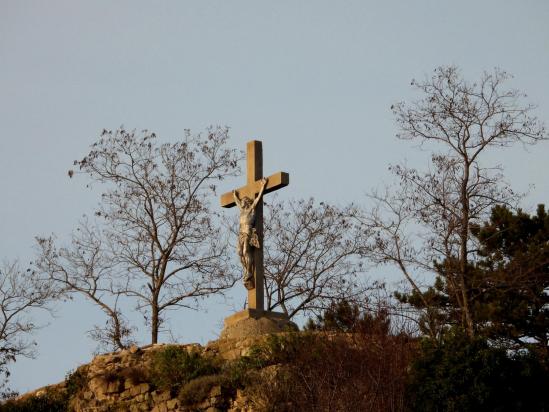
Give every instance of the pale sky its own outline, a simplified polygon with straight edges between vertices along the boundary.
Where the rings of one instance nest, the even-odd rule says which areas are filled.
[[[481,72],[499,66],[516,76],[509,85],[527,92],[530,101],[539,105],[538,116],[549,123],[549,2],[544,0],[390,1],[226,1],[74,1],[0,0],[0,190],[3,199],[0,208],[0,258],[7,261],[18,257],[24,264],[33,259],[33,236],[55,233],[61,239],[66,238],[82,214],[90,212],[99,199],[97,189],[85,189],[85,180],[66,178],[73,160],[82,157],[103,128],[150,129],[165,139],[181,139],[185,128],[198,132],[210,125],[230,126],[233,146],[243,149],[247,139],[263,140],[265,174],[284,169],[291,174],[291,185],[283,190],[285,197],[310,197],[335,203],[365,202],[365,193],[391,179],[386,166],[404,160],[424,167],[426,158],[407,142],[397,141],[390,107],[394,102],[413,98],[409,80],[429,74],[438,65],[458,64],[467,79],[475,80]],[[58,304],[56,318],[36,334],[38,358],[19,361],[12,368],[12,387],[22,392],[64,379],[66,372],[91,359],[94,344],[84,334],[93,324],[105,321],[100,312],[83,301]],[[523,206],[529,211],[538,203],[548,203],[549,180],[545,177],[549,142],[525,150],[521,147],[499,151],[487,160],[504,165],[507,178],[515,189],[523,191],[534,184]],[[235,309],[212,300],[204,302],[207,313],[182,311],[172,314],[171,326],[178,341],[205,343],[218,335],[222,320]],[[241,185],[243,178],[226,183],[225,191]],[[147,344],[148,333],[141,327],[139,338]],[[237,300],[244,295],[240,284],[233,293]]]

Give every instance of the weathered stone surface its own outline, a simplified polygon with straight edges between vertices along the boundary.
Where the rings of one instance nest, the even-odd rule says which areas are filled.
[[[219,339],[244,339],[250,337],[259,336],[272,333],[277,333],[292,330],[296,330],[297,326],[292,322],[288,318],[285,314],[275,312],[261,311],[257,311],[252,309],[248,309],[237,313],[225,319],[224,324],[224,328]]]
[[[120,381],[116,380],[117,381],[109,382],[107,385],[106,393],[111,394],[115,393],[119,393],[122,385]]]
[[[216,385],[218,386],[214,386],[210,391],[210,396],[212,397],[221,396],[222,392],[222,389],[220,385]]]
[[[168,408],[165,402],[160,404],[156,405],[152,410],[151,412],[168,412]]]
[[[138,395],[141,394],[141,388],[138,386],[133,386],[135,387],[131,387],[130,392],[131,396],[133,397]]]
[[[169,391],[161,392],[153,391],[152,394],[153,401],[156,403],[158,403],[169,400],[171,397],[171,395]]]
[[[131,393],[131,388],[128,390],[123,391],[125,392],[120,393],[120,399],[127,399],[132,397],[133,395]]]
[[[150,390],[150,385],[147,383],[141,383],[139,386],[141,395],[142,394],[144,394]]]

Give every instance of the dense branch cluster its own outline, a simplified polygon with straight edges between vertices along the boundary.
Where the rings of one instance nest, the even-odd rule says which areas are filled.
[[[178,307],[195,308],[199,299],[232,287],[235,277],[227,247],[227,241],[210,205],[210,196],[215,193],[216,183],[238,173],[237,162],[241,156],[239,152],[226,148],[227,129],[210,129],[205,136],[192,136],[188,131],[183,142],[159,144],[154,133],[144,132],[140,134],[122,129],[115,132],[105,131],[87,156],[75,163],[81,173],[106,186],[100,207],[96,212],[97,225],[84,221],[75,233],[70,246],[57,248],[52,239],[38,239],[40,255],[36,265],[54,280],[65,285],[69,291],[82,293],[97,304],[110,316],[116,343],[122,347],[126,345],[121,339],[130,330],[123,324],[117,304],[120,295],[131,299],[150,325],[152,343],[156,342],[165,311]]]
[[[17,262],[3,263],[0,269],[0,375],[4,375],[0,382],[0,397],[7,395],[5,386],[9,373],[7,365],[15,361],[19,357],[34,357],[34,344],[29,335],[41,326],[34,323],[31,317],[32,313],[37,310],[43,310],[50,311],[50,303],[57,298],[59,292],[51,282],[45,282],[31,270],[22,270]]]
[[[299,313],[318,313],[329,306],[332,301],[343,298],[351,300],[355,297],[364,295],[357,276],[362,270],[362,263],[359,258],[367,235],[353,217],[358,212],[354,206],[338,207],[310,199],[285,202],[275,201],[267,205],[267,216],[265,222],[265,285],[267,306],[267,310],[280,310],[292,317]]]

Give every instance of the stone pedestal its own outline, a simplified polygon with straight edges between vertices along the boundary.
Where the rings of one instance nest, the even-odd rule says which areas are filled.
[[[297,326],[283,313],[266,311],[261,311],[253,309],[248,309],[235,313],[224,320],[224,328],[220,336],[221,339],[239,339],[267,334],[287,331],[292,330],[297,330]]]

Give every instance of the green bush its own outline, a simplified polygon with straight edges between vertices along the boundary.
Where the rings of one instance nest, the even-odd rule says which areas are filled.
[[[216,375],[208,375],[199,377],[188,382],[180,390],[178,398],[183,405],[188,406],[196,404],[206,399],[214,387],[221,386],[223,391],[229,390],[234,391],[226,375],[222,374],[218,374]]]
[[[65,380],[65,386],[68,399],[69,398],[76,394],[84,388],[87,384],[87,374],[85,368],[81,367],[71,372],[67,373]]]
[[[528,352],[511,356],[503,349],[490,346],[485,339],[479,338],[470,339],[461,331],[451,331],[439,344],[427,339],[422,343],[420,353],[412,365],[407,391],[411,402],[410,407],[412,411],[430,412],[447,411],[540,411],[549,410],[549,402],[545,393],[549,385],[549,375],[540,362]]]
[[[176,391],[184,384],[200,376],[211,375],[218,373],[220,368],[213,359],[203,356],[197,351],[192,351],[188,352],[184,347],[176,346],[168,346],[154,353],[151,368],[151,383],[158,388],[167,390]]]
[[[249,382],[249,374],[271,364],[265,360],[258,357],[247,355],[249,356],[243,356],[231,361],[227,361],[223,364],[221,373],[229,386],[233,388],[244,388]]]
[[[66,412],[68,409],[68,396],[64,393],[57,391],[52,391],[50,390],[41,396],[36,396],[25,398],[21,400],[10,400],[1,405],[0,406],[0,412]]]
[[[243,357],[242,361],[250,368],[259,369],[271,365],[292,362],[304,348],[316,348],[315,342],[319,339],[316,334],[309,332],[294,332],[283,334],[269,335],[265,341],[251,347],[247,356]]]

